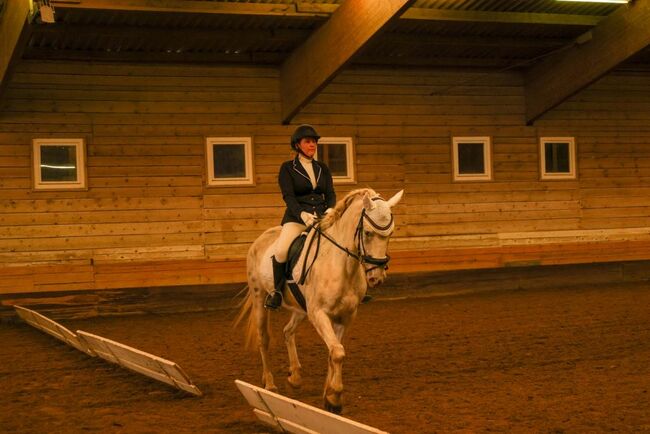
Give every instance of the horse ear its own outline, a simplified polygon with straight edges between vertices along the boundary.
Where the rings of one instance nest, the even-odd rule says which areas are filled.
[[[376,206],[372,200],[367,192],[366,192],[363,197],[363,205],[366,210],[372,210]]]
[[[398,203],[399,203],[402,198],[404,191],[405,190],[401,190],[392,197],[387,201],[388,205],[392,208],[394,206]]]

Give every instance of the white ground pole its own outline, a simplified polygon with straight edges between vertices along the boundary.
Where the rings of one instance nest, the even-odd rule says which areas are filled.
[[[60,324],[32,310],[19,306],[14,306],[17,313],[24,321],[36,328],[56,338],[93,357],[97,356],[103,359],[167,384],[194,395],[201,397],[202,393],[197,387],[176,363],[109,339],[79,330],[75,334]]]
[[[85,341],[89,348],[93,350],[98,357],[167,384],[171,385],[181,390],[198,396],[202,395],[201,391],[192,382],[182,369],[175,363],[166,359],[153,355],[115,341],[79,330],[77,334],[81,340]]]
[[[48,318],[41,314],[32,310],[16,305],[14,305],[14,308],[19,317],[29,324],[38,329],[91,356],[95,357],[95,353],[89,348],[84,341],[81,341],[77,335],[52,319]]]
[[[236,379],[235,384],[248,402],[253,408],[255,415],[263,422],[283,431],[298,434],[389,434],[377,429],[309,405],[301,402]]]

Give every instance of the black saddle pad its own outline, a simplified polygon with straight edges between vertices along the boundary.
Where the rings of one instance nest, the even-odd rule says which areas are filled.
[[[286,264],[285,275],[288,277],[292,275],[292,271],[296,264],[304,247],[305,242],[307,237],[307,233],[302,233],[292,242],[289,248],[288,257]]]

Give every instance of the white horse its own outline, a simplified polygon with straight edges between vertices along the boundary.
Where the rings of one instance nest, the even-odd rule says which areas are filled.
[[[329,349],[328,372],[323,395],[325,408],[333,413],[340,413],[342,409],[341,395],[343,390],[342,365],[345,355],[342,339],[345,331],[356,315],[358,306],[367,289],[384,281],[389,258],[387,251],[389,239],[394,230],[394,222],[391,210],[401,199],[403,191],[384,201],[373,189],[359,189],[349,193],[320,222],[308,235],[304,248],[293,271],[293,277],[296,282],[303,281],[300,287],[306,306],[306,311],[301,308],[289,289],[285,288],[283,306],[292,312],[290,320],[284,328],[284,336],[289,355],[290,369],[288,381],[292,387],[301,387],[301,368],[295,342],[295,330],[307,316]],[[273,276],[271,258],[281,227],[275,227],[264,232],[253,244],[248,252],[247,261],[248,292],[237,320],[237,324],[248,315],[246,345],[251,348],[256,339],[261,355],[263,369],[262,382],[266,389],[277,391],[269,366],[270,314],[263,306],[266,294],[273,291]]]

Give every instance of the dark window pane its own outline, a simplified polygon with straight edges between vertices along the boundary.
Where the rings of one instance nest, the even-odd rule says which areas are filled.
[[[40,147],[41,157],[40,169],[41,171],[41,181],[46,182],[77,182],[76,147],[65,145],[46,145]]]
[[[213,148],[214,178],[246,178],[245,152],[245,146],[242,144],[215,144]]]
[[[347,162],[346,143],[333,143],[323,144],[319,143],[317,149],[318,159],[326,164],[329,168],[333,176],[348,176],[347,169]]]
[[[482,143],[458,143],[458,158],[459,174],[485,174],[485,167],[483,145]]]
[[[556,143],[547,142],[545,145],[545,165],[547,173],[570,173],[570,168],[569,143],[564,142]]]

